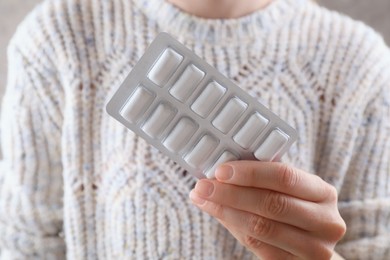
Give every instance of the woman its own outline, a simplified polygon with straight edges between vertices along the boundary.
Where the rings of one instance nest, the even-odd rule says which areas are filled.
[[[125,0],[103,1],[47,0],[33,11],[19,28],[9,47],[10,74],[2,112],[2,141],[4,157],[0,195],[0,246],[3,258],[73,259],[249,259],[257,257],[267,259],[329,259],[337,253],[349,259],[385,259],[390,257],[389,207],[390,189],[389,176],[390,126],[390,52],[379,36],[364,25],[321,8],[308,0],[202,1]],[[171,34],[298,130],[299,139],[280,163],[246,162],[229,162],[216,170],[216,180],[196,180],[172,161],[104,113],[105,104],[157,34],[162,30]]]

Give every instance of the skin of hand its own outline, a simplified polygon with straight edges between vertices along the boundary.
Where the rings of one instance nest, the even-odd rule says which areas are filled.
[[[339,213],[337,205],[337,190],[317,176],[279,162],[239,161],[225,163],[218,167],[215,173],[216,179],[211,180],[205,179],[199,180],[190,194],[190,199],[198,208],[214,217],[229,230],[231,234],[258,257],[262,259],[330,259],[335,257],[334,247],[346,232],[346,225]]]

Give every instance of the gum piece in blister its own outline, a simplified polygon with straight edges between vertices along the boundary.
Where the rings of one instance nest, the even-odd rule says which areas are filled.
[[[144,113],[154,99],[155,95],[144,87],[139,85],[136,89],[126,102],[122,109],[121,108],[120,114],[123,118],[129,122],[134,123],[139,120],[139,119]]]
[[[257,112],[253,114],[250,117],[242,127],[235,135],[232,139],[243,148],[248,149],[258,136],[259,136],[266,126],[268,124],[269,120],[264,117]]]
[[[191,152],[186,155],[184,159],[187,163],[189,165],[193,168],[198,169],[202,168],[205,162],[218,145],[218,141],[213,137],[209,135],[205,134],[200,140],[191,151]]]
[[[228,151],[224,151],[211,168],[209,168],[205,174],[207,178],[214,178],[215,171],[218,166],[226,162],[230,161],[234,161],[239,159],[237,156],[232,153]]]
[[[193,92],[204,76],[206,74],[194,65],[192,64],[186,67],[186,68],[182,74],[169,91],[171,95],[175,97],[177,99],[182,102],[185,102],[187,99]]]
[[[180,64],[184,57],[173,50],[169,48],[167,48],[161,55],[155,63],[150,71],[149,70],[148,77],[149,79],[156,84],[161,87],[165,85],[165,84],[176,70]]]
[[[142,127],[142,130],[151,137],[154,138],[159,138],[162,133],[175,114],[175,109],[174,111],[173,107],[168,104],[164,103],[160,103],[149,118],[147,120]]]
[[[219,130],[223,133],[226,134],[234,125],[240,117],[242,113],[246,110],[247,106],[247,104],[235,96],[234,98],[231,98],[212,122],[213,125]]]
[[[196,131],[198,127],[198,126],[194,121],[187,117],[182,117],[172,130],[164,141],[163,143],[166,148],[170,151],[174,153],[179,153],[188,143],[188,142],[193,135]]]
[[[257,159],[261,161],[272,161],[278,153],[288,141],[289,140],[289,136],[280,130],[278,129],[274,129],[269,135],[266,139],[255,152],[254,154]]]
[[[191,107],[192,110],[199,115],[204,118],[208,116],[210,112],[211,112],[218,102],[222,97],[226,91],[226,90],[227,89],[216,82],[214,81],[209,83],[198,97],[194,102]]]

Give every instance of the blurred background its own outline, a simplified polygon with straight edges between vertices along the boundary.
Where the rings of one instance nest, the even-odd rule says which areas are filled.
[[[390,0],[316,0],[322,5],[334,10],[347,14],[356,19],[361,20],[373,27],[383,35],[390,46]],[[42,1],[36,0],[0,0],[0,101],[3,95],[6,82],[6,69],[7,65],[6,52],[6,47],[9,40],[13,34],[17,26],[26,14],[37,4]]]

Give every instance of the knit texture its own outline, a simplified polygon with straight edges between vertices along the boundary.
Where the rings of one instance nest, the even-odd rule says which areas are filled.
[[[196,180],[176,164],[105,113],[105,104],[159,32],[167,31],[298,130],[299,139],[282,161],[319,176],[336,187],[339,193],[339,209],[349,230],[335,250],[348,259],[390,259],[390,52],[380,36],[363,24],[324,9],[307,0],[276,0],[265,9],[238,19],[224,20],[208,20],[192,16],[161,0],[114,0],[110,1],[88,0],[47,0],[37,7],[20,26],[9,47],[9,79],[2,110],[2,144],[4,159],[0,176],[0,244],[2,259],[153,259],[250,259],[255,257],[214,219],[196,208],[189,202],[188,195]]]

